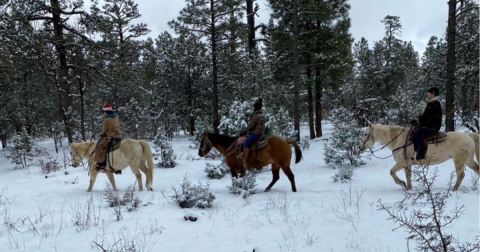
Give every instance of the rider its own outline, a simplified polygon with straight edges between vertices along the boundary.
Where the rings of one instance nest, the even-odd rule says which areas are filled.
[[[436,87],[431,87],[427,93],[428,102],[426,107],[422,115],[416,119],[412,120],[410,123],[411,125],[420,127],[414,136],[414,147],[415,153],[411,160],[419,161],[425,158],[424,139],[429,136],[436,133],[440,130],[442,123],[442,108],[439,100],[437,99],[439,94],[439,89]]]
[[[96,170],[105,170],[106,162],[105,155],[108,145],[112,138],[120,138],[121,140],[120,124],[119,120],[116,114],[113,110],[113,106],[110,104],[105,104],[102,108],[104,119],[99,141],[98,140],[97,145],[96,152],[93,160],[97,162]]]
[[[244,163],[245,163],[249,153],[249,147],[263,135],[265,130],[265,124],[266,122],[265,117],[262,111],[262,98],[258,98],[258,99],[254,104],[254,112],[250,115],[248,126],[242,131],[240,135],[247,135],[247,133],[250,133],[248,137],[243,144],[243,159]]]

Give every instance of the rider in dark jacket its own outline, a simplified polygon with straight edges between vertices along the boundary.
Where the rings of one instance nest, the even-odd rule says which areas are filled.
[[[415,119],[410,122],[413,126],[417,126],[419,127],[418,131],[414,134],[414,147],[415,153],[413,158],[411,159],[417,161],[425,159],[425,149],[423,143],[425,138],[436,133],[440,130],[442,123],[442,108],[440,102],[437,98],[439,94],[439,88],[433,87],[428,90],[427,95],[429,101],[422,115],[416,119]]]
[[[262,111],[262,99],[260,98],[254,103],[254,111],[250,117],[249,120],[248,126],[242,131],[240,135],[245,135],[248,133],[250,133],[248,137],[243,144],[243,159],[245,163],[249,153],[249,147],[263,135],[265,130],[265,126],[266,122],[265,117]]]

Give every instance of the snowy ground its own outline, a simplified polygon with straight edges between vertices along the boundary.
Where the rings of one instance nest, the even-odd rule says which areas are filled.
[[[323,162],[324,139],[330,136],[332,128],[327,123],[324,138],[312,140],[310,149],[303,151],[304,159],[298,165],[291,163],[298,189],[298,193],[291,192],[290,184],[284,173],[270,193],[262,193],[271,180],[271,174],[268,170],[257,177],[257,188],[260,192],[245,199],[229,193],[227,186],[231,184],[230,174],[219,180],[208,180],[204,171],[206,162],[216,164],[221,161],[199,159],[196,149],[189,149],[190,142],[185,138],[175,138],[172,143],[179,165],[172,169],[155,169],[153,186],[155,191],[137,193],[143,203],[137,210],[129,212],[125,207],[121,209],[121,220],[117,222],[118,212],[108,206],[105,199],[106,176],[100,173],[92,193],[86,193],[89,177],[85,169],[69,167],[45,178],[36,162],[26,170],[13,170],[14,165],[2,155],[0,159],[0,251],[163,251],[167,252],[208,251],[268,252],[319,251],[406,251],[406,238],[408,234],[403,230],[391,231],[397,225],[388,219],[387,213],[377,210],[379,200],[390,205],[403,199],[404,190],[393,182],[389,172],[393,159],[372,159],[355,170],[355,179],[347,184],[333,182],[334,170]],[[460,191],[452,195],[447,204],[452,207],[465,205],[466,210],[460,219],[446,231],[463,241],[474,242],[474,238],[479,232],[479,190],[471,190],[473,171],[468,169]],[[215,207],[207,210],[195,209],[182,209],[172,202],[173,187],[178,187],[186,175],[192,183],[210,182],[210,187],[216,196]],[[448,177],[453,170],[453,162],[449,162],[438,166],[441,175],[433,188],[438,191],[446,190]],[[130,170],[126,169],[122,175],[115,176],[120,195],[136,181]],[[38,143],[55,156],[53,141],[48,139]],[[185,221],[184,215],[198,216],[197,222]],[[376,155],[385,157],[390,155],[389,150],[383,150]],[[64,154],[60,152],[57,160],[62,162]],[[399,171],[399,177],[404,180],[404,173]],[[413,184],[414,190],[420,185]]]

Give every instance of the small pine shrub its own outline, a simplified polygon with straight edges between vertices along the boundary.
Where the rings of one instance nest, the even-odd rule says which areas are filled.
[[[324,159],[325,163],[338,170],[337,174],[332,177],[334,181],[340,181],[344,182],[352,178],[353,174],[353,168],[365,164],[365,162],[360,157],[359,144],[359,140],[364,132],[360,129],[349,124],[339,123],[337,126],[336,130],[332,135],[331,142],[325,142],[325,148]]]
[[[128,186],[125,192],[122,197],[119,197],[118,193],[114,191],[113,190],[110,184],[106,184],[106,189],[104,194],[109,206],[112,207],[123,206],[127,206],[128,211],[132,211],[136,209],[140,206],[142,201],[141,201],[136,193],[136,184],[135,184]]]
[[[256,173],[251,171],[247,171],[245,176],[244,177],[240,177],[238,178],[232,177],[232,185],[227,187],[230,191],[231,193],[239,195],[240,194],[244,191],[247,191],[247,194],[254,194],[255,192],[256,191],[252,189],[257,185],[256,182]]]
[[[300,143],[300,148],[303,150],[308,150],[310,147],[310,140],[308,136],[305,136]]]
[[[15,169],[19,169],[26,168],[28,165],[27,161],[31,161],[31,152],[33,144],[33,140],[28,134],[25,128],[22,128],[22,131],[16,134],[12,138],[12,145],[10,148],[10,153],[7,157],[11,158],[13,163],[15,163]]]
[[[224,158],[222,158],[222,162],[220,164],[216,165],[215,165],[208,163],[206,165],[205,172],[207,173],[207,177],[214,179],[220,179],[230,172],[230,170],[226,164]]]
[[[173,150],[172,145],[168,142],[166,137],[165,135],[165,131],[161,128],[159,128],[158,131],[157,136],[156,136],[154,141],[153,142],[155,145],[155,149],[160,152],[160,155],[156,154],[155,155],[155,161],[159,158],[162,160],[158,162],[157,161],[156,166],[166,168],[171,168],[175,167],[177,163],[175,161],[176,157]]]
[[[54,160],[52,157],[48,156],[46,160],[43,159],[39,159],[40,166],[43,174],[50,174],[48,173],[59,171],[61,168],[60,164],[57,162],[56,157]]]
[[[336,182],[341,181],[339,182],[345,183],[353,177],[353,167],[349,166],[343,166],[339,168],[337,173],[332,176],[332,179]]]
[[[215,195],[210,191],[209,184],[204,185],[200,183],[199,185],[194,185],[185,177],[182,184],[180,189],[173,188],[175,195],[172,197],[177,204],[182,208],[191,208],[195,207],[203,209],[206,208],[211,208],[215,199]]]

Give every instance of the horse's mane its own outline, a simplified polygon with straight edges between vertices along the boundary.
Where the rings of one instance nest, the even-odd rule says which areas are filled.
[[[208,137],[211,142],[214,142],[219,144],[223,146],[228,146],[232,144],[237,138],[238,137],[234,137],[226,135],[215,133],[208,133]]]

